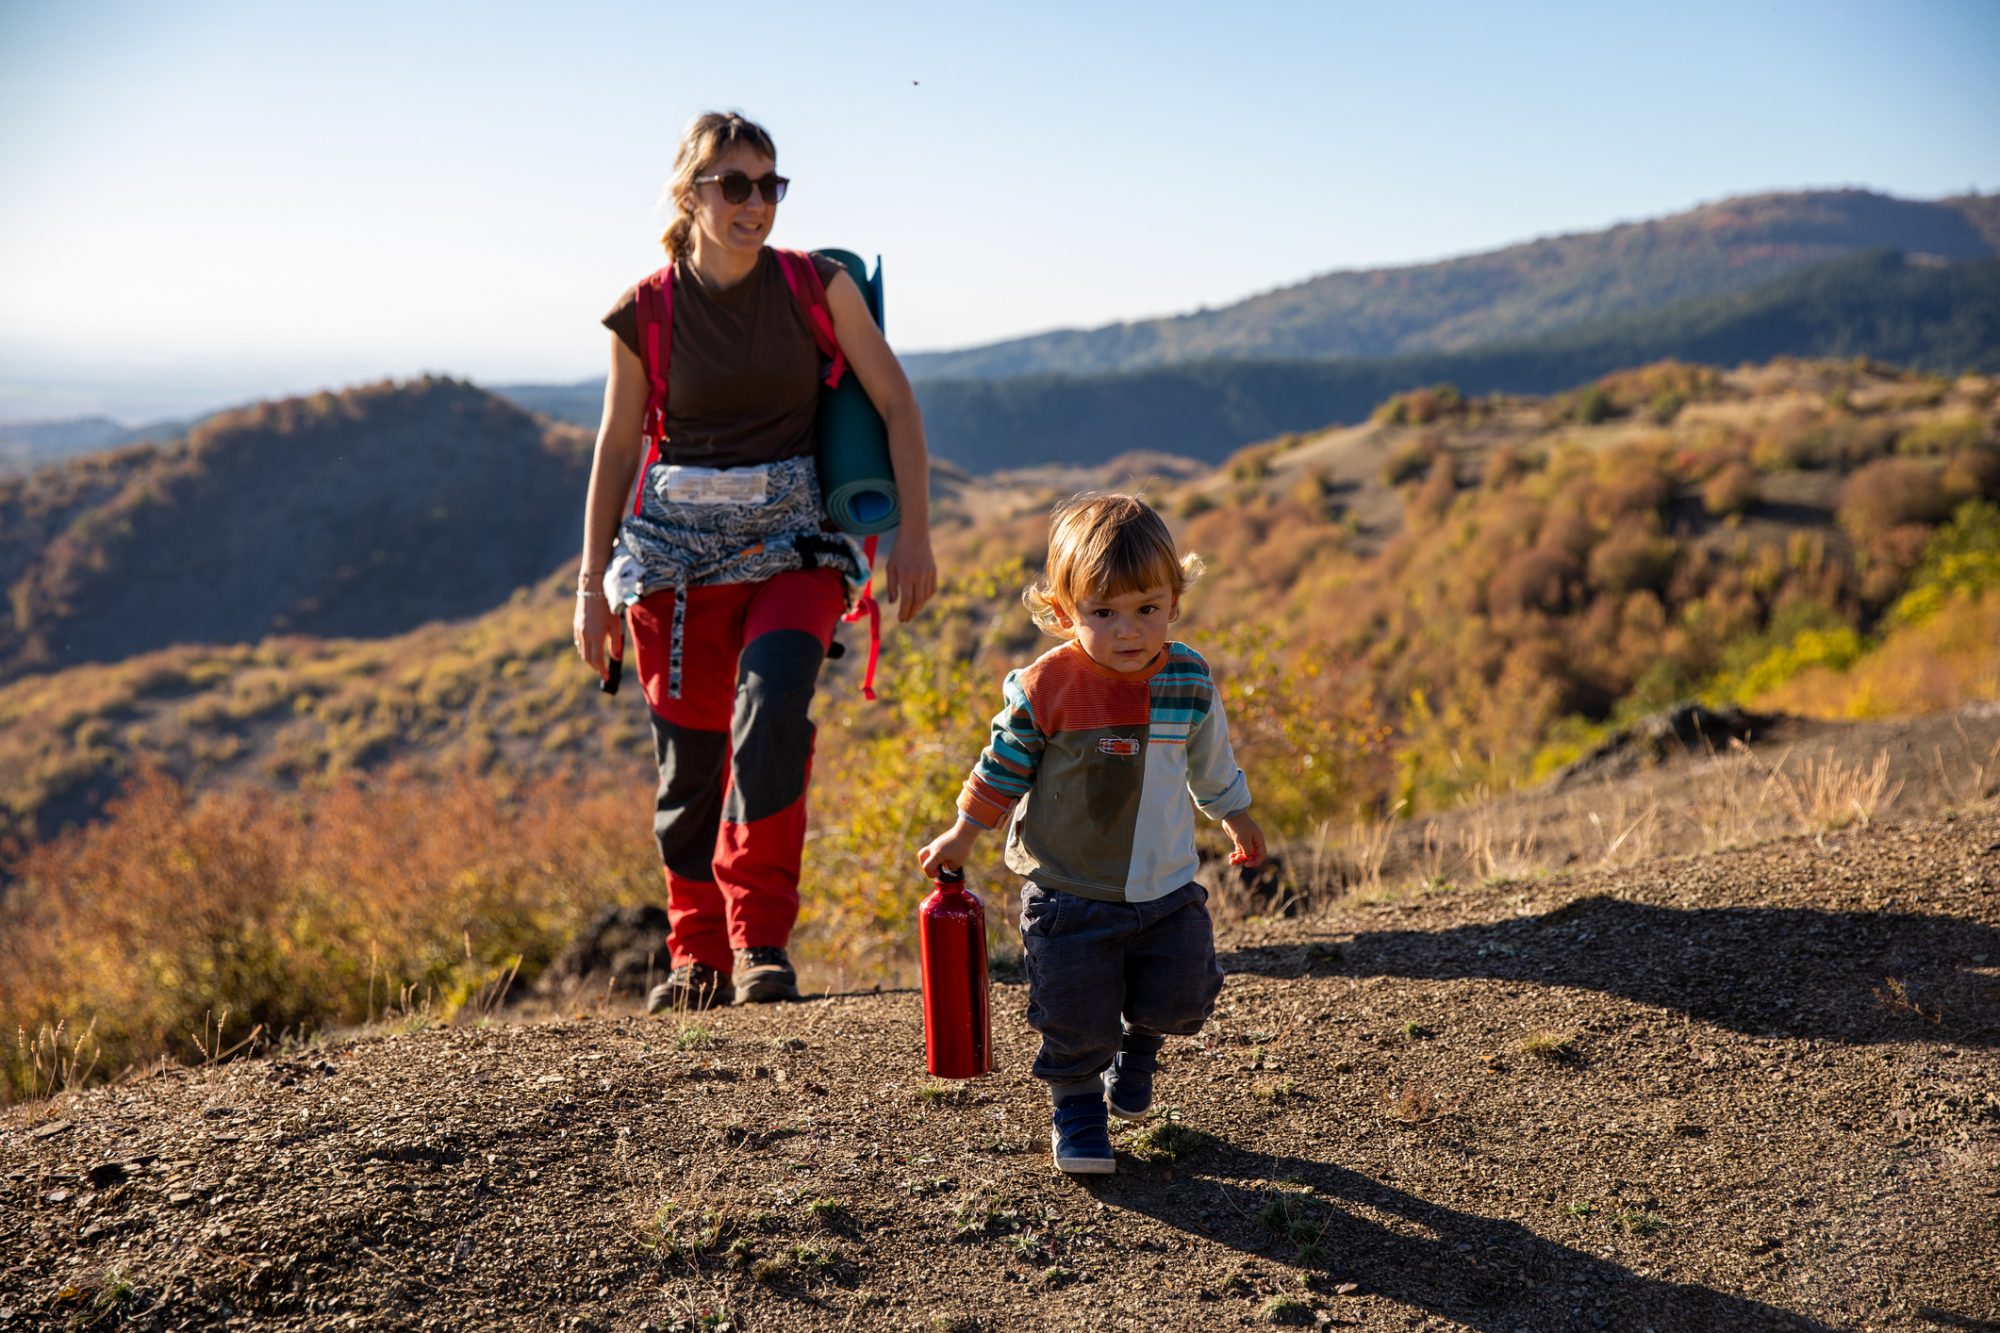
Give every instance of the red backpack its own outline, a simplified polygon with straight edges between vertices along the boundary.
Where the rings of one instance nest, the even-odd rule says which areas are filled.
[[[635,482],[633,514],[640,513],[644,478],[660,457],[665,433],[665,415],[673,317],[673,267],[670,262],[640,284],[635,293],[641,358],[648,374],[649,390],[641,428],[648,449]],[[772,247],[787,285],[804,316],[815,345],[829,363],[824,386],[835,388],[848,367],[837,340],[824,286],[809,253]],[[880,650],[880,608],[872,594],[872,570],[878,539],[869,535],[863,541],[868,577],[852,610],[843,617],[843,623],[857,622],[865,613],[870,623],[869,653],[863,683],[864,698],[875,701],[874,687]]]

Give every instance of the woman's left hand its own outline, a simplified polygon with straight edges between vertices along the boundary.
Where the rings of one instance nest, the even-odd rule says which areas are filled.
[[[884,597],[898,606],[898,621],[908,623],[937,591],[937,571],[928,533],[904,530],[898,533],[886,565]]]

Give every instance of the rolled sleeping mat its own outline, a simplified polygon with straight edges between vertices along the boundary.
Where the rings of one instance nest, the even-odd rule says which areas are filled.
[[[857,537],[883,533],[899,525],[900,510],[884,423],[852,369],[835,388],[821,387],[817,416],[817,461],[825,508],[836,527]],[[879,328],[884,322],[880,257],[872,279],[859,255],[836,248],[816,251],[842,265],[856,281]]]

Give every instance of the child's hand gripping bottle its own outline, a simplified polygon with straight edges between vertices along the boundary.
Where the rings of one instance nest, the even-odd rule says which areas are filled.
[[[965,888],[963,870],[941,869],[920,912],[920,946],[927,1066],[933,1076],[956,1079],[977,1077],[992,1072],[992,1060],[986,943],[983,907],[978,897]]]

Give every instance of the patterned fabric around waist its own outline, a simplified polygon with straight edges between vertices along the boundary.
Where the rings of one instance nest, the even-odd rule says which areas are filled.
[[[639,512],[625,517],[618,544],[638,569],[637,588],[627,595],[633,600],[671,587],[682,593],[692,586],[755,582],[797,569],[832,568],[841,571],[852,597],[867,579],[867,564],[858,538],[826,529],[815,458],[808,456],[775,462],[759,469],[767,477],[763,503],[689,503],[675,498],[665,483],[670,465],[656,462],[644,477]],[[669,695],[679,698],[685,597],[676,597],[670,647]]]

